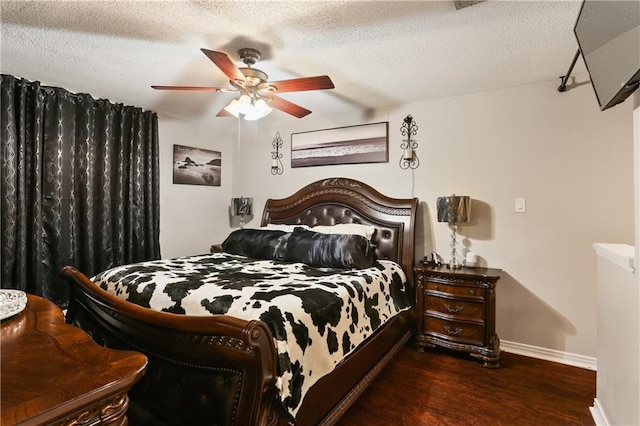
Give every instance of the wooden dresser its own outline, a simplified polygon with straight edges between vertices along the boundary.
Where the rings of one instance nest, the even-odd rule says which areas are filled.
[[[39,296],[28,295],[26,309],[14,316],[1,321],[1,425],[127,425],[128,391],[143,376],[147,363],[146,357],[136,352],[106,349],[93,342],[87,333],[74,326],[65,324],[63,313],[55,304]]]
[[[499,367],[500,346],[499,338],[495,332],[495,286],[502,273],[501,269],[481,268],[473,268],[449,269],[445,266],[437,266],[430,264],[420,264],[415,268],[416,284],[416,297],[417,331],[414,342],[419,351],[429,347],[439,346],[458,351],[467,352],[483,361],[485,367],[494,368]]]

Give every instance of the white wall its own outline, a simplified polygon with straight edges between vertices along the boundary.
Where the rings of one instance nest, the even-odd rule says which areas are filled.
[[[435,249],[448,260],[449,233],[446,225],[434,221],[436,197],[453,193],[472,197],[472,222],[461,227],[463,246],[479,254],[483,266],[502,268],[504,273],[497,290],[497,331],[501,339],[589,357],[596,357],[596,261],[592,246],[594,242],[634,243],[632,105],[628,102],[604,112],[599,111],[592,89],[587,83],[563,93],[557,92],[558,81],[540,84],[404,105],[373,112],[363,116],[319,117],[310,116],[287,127],[259,128],[252,124],[242,128],[242,155],[233,167],[233,193],[254,197],[257,224],[266,198],[287,196],[307,183],[329,176],[351,177],[362,180],[388,195],[399,197],[417,196],[421,201],[417,243],[419,256]],[[290,133],[389,120],[390,163],[290,168]],[[410,113],[419,127],[417,138],[421,166],[415,172],[399,169],[402,119]],[[278,131],[284,141],[284,175],[270,175],[272,141]],[[515,197],[527,198],[527,213],[514,213]]]
[[[232,174],[235,134],[228,123],[212,120],[197,122],[187,122],[166,117],[159,117],[160,173],[160,245],[162,258],[169,258],[209,252],[210,245],[221,241],[229,232],[229,220],[228,209],[232,191]],[[189,146],[218,151],[222,152],[222,173],[220,186],[210,186],[173,184],[173,144]]]

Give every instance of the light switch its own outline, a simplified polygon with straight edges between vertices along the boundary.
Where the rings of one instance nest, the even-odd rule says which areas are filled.
[[[524,198],[515,198],[515,212],[520,213],[525,213],[526,211],[526,199]]]

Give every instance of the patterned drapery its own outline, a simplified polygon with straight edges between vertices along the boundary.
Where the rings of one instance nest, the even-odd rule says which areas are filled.
[[[63,89],[43,86],[38,82],[32,82],[2,73],[0,98],[2,157],[1,288],[14,288],[43,296],[63,307],[67,305],[69,296],[67,284],[57,276],[61,267],[70,264],[90,276],[111,267],[128,263],[160,258],[159,235],[159,168],[157,115],[152,112],[95,99],[86,94],[73,94]]]

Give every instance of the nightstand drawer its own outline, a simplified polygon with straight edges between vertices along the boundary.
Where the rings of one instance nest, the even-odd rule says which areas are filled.
[[[484,325],[478,324],[473,324],[447,320],[434,317],[429,315],[425,315],[424,320],[424,328],[427,334],[437,334],[443,337],[455,340],[462,343],[481,346],[485,344],[484,339],[484,334],[485,330]]]
[[[485,289],[477,287],[467,286],[457,284],[455,285],[446,284],[430,281],[426,281],[426,292],[433,292],[444,293],[456,296],[461,296],[467,298],[475,298],[484,300],[485,296]]]
[[[450,298],[445,298],[432,296],[427,298],[426,307],[427,311],[433,311],[442,313],[453,319],[467,319],[483,321],[485,320],[486,305],[484,303]]]

